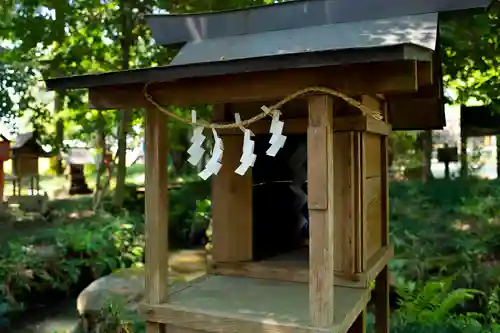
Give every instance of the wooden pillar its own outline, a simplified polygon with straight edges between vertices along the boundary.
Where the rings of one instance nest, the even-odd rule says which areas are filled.
[[[224,146],[224,151],[221,170],[218,175],[212,177],[212,213],[213,219],[212,226],[213,234],[212,238],[213,244],[212,256],[215,263],[251,261],[253,256],[252,203],[252,179],[251,168],[243,177],[234,172],[239,165],[243,144],[243,134],[221,136]],[[224,105],[214,105],[213,121],[224,121]]]
[[[362,204],[360,196],[363,185],[360,180],[360,139],[361,133],[357,132],[350,131],[346,132],[334,132],[333,136],[335,157],[334,162],[335,203],[334,207],[335,221],[335,271],[341,276],[348,278],[352,277],[357,272],[362,272],[364,268],[361,257],[363,252],[356,248],[363,240],[356,240],[361,224],[362,214],[361,209]]]
[[[389,273],[387,265],[377,277],[375,283],[375,292],[377,296],[375,307],[375,325],[376,333],[389,333],[389,319],[390,315],[389,300]],[[382,203],[381,236],[382,237],[381,244],[383,247],[389,245],[389,177],[388,173],[389,167],[389,157],[388,153],[389,149],[389,140],[388,136],[383,136],[381,143],[381,187],[382,191],[381,196]],[[384,108],[387,115],[387,107],[385,104]],[[387,123],[387,117],[383,117],[385,118]]]
[[[334,188],[333,109],[333,97],[322,95],[309,97],[308,105],[309,109],[309,119],[307,135],[308,149],[308,202],[310,223],[309,228],[310,235],[309,256],[309,308],[311,323],[317,327],[330,327],[334,321]]]
[[[146,290],[147,302],[153,305],[166,303],[168,295],[168,189],[167,158],[168,154],[167,131],[167,117],[162,112],[155,108],[146,110],[145,121],[145,208],[146,232],[146,250],[145,254]],[[147,322],[147,333],[159,333],[165,331],[164,325],[159,323],[153,323]]]

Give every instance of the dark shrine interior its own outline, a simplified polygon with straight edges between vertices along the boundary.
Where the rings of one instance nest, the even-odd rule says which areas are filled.
[[[256,135],[253,139],[255,143],[254,152],[258,157],[252,170],[253,184],[253,260],[263,260],[306,247],[308,236],[307,223],[308,219],[307,198],[307,134],[300,135],[288,135],[285,144],[274,157],[265,155],[269,145],[270,135]]]

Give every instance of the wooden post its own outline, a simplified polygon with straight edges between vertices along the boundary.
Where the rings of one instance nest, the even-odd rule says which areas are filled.
[[[332,97],[324,95],[310,97],[308,102],[309,110],[309,119],[307,136],[308,148],[308,200],[310,223],[309,229],[310,235],[310,241],[309,294],[309,308],[311,323],[317,327],[330,327],[334,321],[334,202],[333,117],[333,102]]]
[[[212,214],[213,220],[212,224],[213,236],[212,240],[213,244],[212,255],[215,263],[251,261],[253,256],[253,243],[252,186],[252,175],[250,169],[243,177],[234,172],[239,165],[243,144],[243,135],[221,135],[224,145],[224,150],[222,167],[218,175],[212,177]],[[213,105],[213,121],[224,121],[224,104]]]
[[[145,268],[146,274],[146,292],[147,302],[154,305],[167,302],[168,292],[168,189],[167,158],[168,154],[167,131],[167,117],[159,110],[155,108],[146,110],[145,121],[145,184],[146,254]],[[147,323],[147,333],[159,333],[165,331],[163,323]]]
[[[359,156],[356,155],[359,153],[359,133],[351,132],[335,132],[333,135],[335,158],[334,157],[335,168],[334,178],[335,188],[335,204],[334,208],[335,228],[335,269],[340,276],[351,277],[356,273],[358,261],[356,248],[359,244],[356,239],[358,226],[361,218],[358,208],[361,203],[359,197],[362,184],[359,181]]]
[[[375,283],[375,291],[377,299],[375,306],[375,325],[376,333],[389,333],[389,319],[390,315],[389,300],[389,273],[387,265],[377,277]],[[381,197],[382,201],[381,238],[382,236],[381,245],[383,246],[387,246],[389,242],[389,177],[388,173],[389,161],[388,155],[389,145],[388,135],[382,138],[381,145],[381,186],[382,190]]]

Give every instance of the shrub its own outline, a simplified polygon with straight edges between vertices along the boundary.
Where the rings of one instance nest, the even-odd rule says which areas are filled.
[[[23,309],[34,301],[44,300],[44,293],[58,292],[67,293],[76,287],[83,288],[94,279],[120,267],[127,267],[143,261],[143,238],[136,227],[138,222],[128,215],[113,217],[104,213],[79,220],[67,221],[59,221],[57,228],[40,238],[32,237],[11,240],[0,251],[0,305],[0,318],[13,311]],[[44,248],[51,248],[50,254],[42,253]]]

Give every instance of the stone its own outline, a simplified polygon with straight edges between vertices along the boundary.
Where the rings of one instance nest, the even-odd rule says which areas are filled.
[[[145,275],[143,267],[132,267],[118,270],[111,274],[98,279],[94,281],[81,292],[77,299],[77,309],[81,319],[79,325],[81,331],[85,333],[90,333],[99,332],[98,328],[103,320],[103,310],[111,304],[119,306],[119,312],[126,316],[136,311],[138,305],[143,299],[145,295]],[[169,285],[180,284],[198,277],[204,274],[206,270],[206,257],[204,251],[182,251],[179,253],[173,254],[170,258]]]
[[[120,311],[124,311],[129,313],[136,310],[138,303],[143,299],[145,291],[144,270],[142,267],[133,267],[119,270],[111,274],[95,280],[80,293],[77,299],[77,310],[80,316],[79,328],[81,332],[88,333],[98,332],[100,324],[105,319],[102,314],[107,307],[112,304],[120,307]]]
[[[81,292],[77,299],[77,309],[81,316],[88,313],[99,312],[111,302],[118,302],[122,305],[133,310],[137,303],[143,298],[145,289],[144,278],[144,269],[140,267],[122,269],[94,281]]]
[[[8,206],[18,206],[22,211],[31,212],[38,212],[42,214],[46,213],[48,208],[47,204],[48,200],[48,196],[46,192],[42,195],[24,195],[10,196],[7,201]]]

